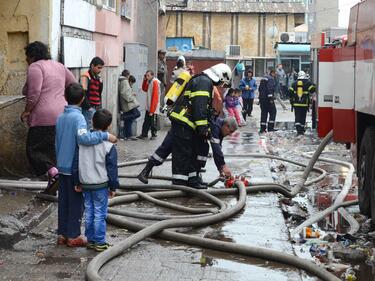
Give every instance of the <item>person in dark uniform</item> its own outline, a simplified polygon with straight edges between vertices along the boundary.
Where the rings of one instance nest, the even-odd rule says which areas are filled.
[[[305,131],[306,116],[310,106],[310,94],[315,91],[315,86],[306,78],[306,74],[303,70],[298,73],[298,78],[296,82],[294,82],[292,86],[289,90],[290,92],[290,99],[292,108],[295,114],[295,124],[298,135],[304,135]]]
[[[231,171],[227,166],[225,162],[223,153],[221,148],[223,139],[233,133],[238,129],[238,125],[234,117],[228,117],[224,119],[217,118],[212,122],[210,122],[211,138],[209,141],[210,142],[214,160],[216,166],[219,172],[223,175],[228,177],[232,175]],[[157,149],[149,158],[146,166],[138,176],[138,179],[142,182],[146,184],[148,183],[148,178],[154,166],[158,166],[162,165],[172,151],[172,135],[170,130],[165,138],[163,142]],[[196,170],[198,172],[206,165],[208,150],[202,150],[202,153],[197,155]],[[199,158],[199,156],[203,158]]]
[[[172,146],[172,170],[173,184],[186,185],[197,188],[203,188],[203,186],[197,172],[197,161],[199,153],[204,152],[206,156],[208,153],[208,141],[211,137],[209,122],[214,116],[214,112],[212,109],[213,91],[213,87],[225,84],[230,84],[232,74],[229,66],[222,63],[214,66],[193,77],[189,82],[186,87],[183,94],[178,98],[169,116],[173,127],[170,130]],[[152,169],[150,161],[145,168]]]
[[[273,68],[268,74],[264,76],[260,82],[259,91],[259,101],[261,110],[260,133],[263,133],[267,131],[270,132],[275,131],[275,125],[276,113],[277,113],[275,104],[274,99],[275,101],[275,94],[276,82],[275,78],[277,74]],[[269,120],[268,118],[269,115]],[[267,122],[268,119],[268,124]]]

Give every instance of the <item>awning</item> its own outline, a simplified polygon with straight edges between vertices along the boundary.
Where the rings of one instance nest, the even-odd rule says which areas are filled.
[[[278,44],[277,47],[277,49],[280,55],[289,54],[301,55],[305,55],[310,54],[310,44]]]

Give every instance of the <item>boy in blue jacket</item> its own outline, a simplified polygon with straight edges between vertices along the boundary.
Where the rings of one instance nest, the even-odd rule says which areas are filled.
[[[87,146],[79,145],[79,180],[80,184],[79,189],[83,191],[85,211],[85,234],[88,241],[87,248],[95,249],[98,253],[108,249],[109,245],[106,241],[106,221],[108,205],[108,198],[114,196],[116,189],[119,185],[118,177],[117,154],[116,147],[108,141],[92,146]],[[100,132],[106,132],[112,123],[112,115],[107,109],[99,109],[94,115],[92,120],[94,130]]]
[[[101,143],[105,140],[113,142],[117,141],[116,137],[106,132],[97,131],[95,132],[88,132],[86,122],[80,107],[84,99],[84,92],[82,86],[77,83],[73,83],[65,89],[65,98],[68,104],[65,108],[64,113],[58,117],[56,127],[56,149],[57,167],[59,171],[59,178],[60,184],[58,198],[58,238],[57,243],[60,245],[66,245],[70,247],[81,247],[86,246],[87,242],[81,235],[80,228],[81,220],[83,209],[83,195],[75,190],[74,171],[73,172],[74,162],[77,162],[78,145],[93,145]]]
[[[248,70],[245,75],[245,78],[241,80],[239,88],[242,90],[243,107],[243,111],[242,112],[244,120],[246,121],[246,116],[251,116],[253,109],[253,105],[255,96],[255,92],[257,88],[256,80],[253,77],[253,72],[250,70]]]

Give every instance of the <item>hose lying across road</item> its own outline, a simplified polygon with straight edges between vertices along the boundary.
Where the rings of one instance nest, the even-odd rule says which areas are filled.
[[[277,192],[288,198],[292,198],[298,194],[302,188],[322,180],[326,175],[325,171],[314,166],[318,159],[345,166],[349,169],[343,190],[333,206],[329,208],[323,213],[314,216],[308,220],[308,226],[316,220],[340,207],[356,204],[356,202],[343,202],[351,184],[353,171],[348,163],[330,159],[318,158],[332,138],[332,131],[323,140],[307,165],[277,156],[261,154],[228,155],[224,157],[243,158],[265,158],[278,160],[305,167],[303,174],[296,185],[291,188],[280,184],[272,183],[266,183],[245,187],[241,181],[235,182],[236,188],[198,190],[188,187],[162,184],[136,185],[121,185],[121,189],[131,190],[126,192],[119,191],[116,197],[110,200],[108,222],[119,227],[129,229],[137,232],[128,238],[96,256],[89,264],[86,272],[88,280],[92,281],[105,280],[99,274],[100,269],[108,262],[144,239],[156,236],[163,239],[220,251],[252,257],[260,258],[296,267],[318,277],[322,280],[336,281],[340,279],[314,263],[289,254],[265,248],[249,246],[226,242],[179,233],[167,229],[182,227],[201,227],[220,222],[232,217],[241,211],[245,206],[247,193],[268,192]],[[116,206],[134,202],[140,200],[145,200],[162,207],[187,213],[187,215],[159,215],[114,208]],[[160,199],[183,197],[187,195],[194,195],[216,206],[208,208],[190,208],[170,203]],[[36,190],[45,186],[45,182],[9,181],[0,179],[0,188],[5,187],[20,188]],[[238,199],[235,205],[229,206],[215,196],[227,196],[230,195],[237,195]],[[148,226],[131,221],[124,217],[138,218],[157,222]],[[118,167],[125,167],[145,164],[148,160],[140,160],[126,163],[120,163]],[[307,181],[308,177],[312,171],[318,172],[319,176]],[[164,180],[170,180],[170,177],[154,176],[153,179]],[[134,178],[134,175],[120,174],[121,177]],[[295,231],[303,228],[305,224],[295,228]],[[217,181],[210,183],[214,185]]]

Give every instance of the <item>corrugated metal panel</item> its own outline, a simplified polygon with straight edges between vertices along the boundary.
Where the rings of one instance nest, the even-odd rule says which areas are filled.
[[[208,59],[212,60],[213,59],[224,60],[225,56],[225,52],[223,51],[217,51],[211,50],[201,49],[199,50],[194,50],[187,52],[184,53],[180,52],[167,52],[167,57],[170,58],[175,58],[177,59],[179,55],[184,55],[186,59],[191,59],[195,58],[200,59],[198,58],[204,59]]]
[[[300,0],[292,1],[293,0],[288,1],[286,0],[278,2],[277,0],[268,0],[260,2],[250,2],[246,0],[230,0],[232,1],[224,0],[205,0],[207,1],[197,0],[177,1],[167,0],[166,2],[168,11],[185,11],[204,12],[227,13],[277,13],[300,14],[306,12],[306,7],[304,1]]]

